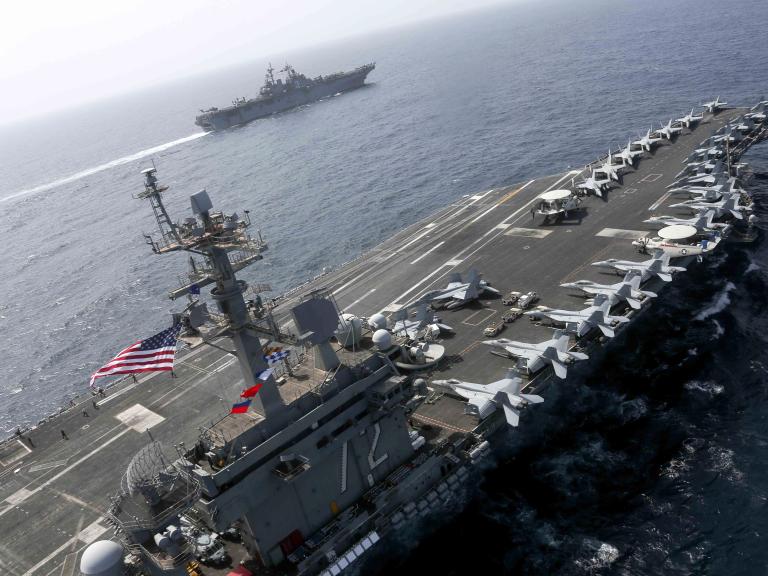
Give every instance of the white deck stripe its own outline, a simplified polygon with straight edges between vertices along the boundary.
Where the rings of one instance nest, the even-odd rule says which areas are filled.
[[[416,263],[428,255],[433,251],[441,246],[446,242],[442,241],[431,248],[425,252],[420,256],[411,262],[410,264],[414,264]]]
[[[663,195],[654,203],[649,207],[649,211],[653,211],[657,209],[660,205],[670,197],[672,193],[672,191],[668,191]]]
[[[603,229],[595,235],[599,237],[617,238],[634,240],[640,237],[648,236],[648,231],[631,230],[608,228]]]

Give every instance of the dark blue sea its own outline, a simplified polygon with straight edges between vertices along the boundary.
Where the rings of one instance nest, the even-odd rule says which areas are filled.
[[[22,123],[0,126],[0,346],[0,436],[38,421],[87,388],[88,374],[125,345],[166,326],[171,305],[165,295],[185,266],[184,258],[153,257],[140,234],[155,228],[149,207],[131,196],[143,188],[139,171],[154,160],[161,180],[172,186],[165,199],[173,214],[186,214],[189,194],[205,187],[220,208],[247,209],[271,244],[266,259],[243,275],[249,281],[269,282],[277,294],[351,259],[424,216],[465,195],[582,165],[632,136],[718,95],[734,104],[752,104],[768,90],[768,19],[765,0],[667,0],[570,2],[565,0],[517,3],[270,57],[313,76],[377,61],[368,87],[223,133],[203,134],[192,124],[197,110],[257,93],[268,58]],[[523,432],[501,438],[495,463],[447,516],[403,538],[419,545],[392,548],[367,571],[440,574],[761,574],[768,572],[768,352],[768,244],[762,234],[754,245],[731,245],[675,281],[650,311],[631,325],[582,376],[553,392]],[[750,152],[758,215],[768,213],[768,146]]]

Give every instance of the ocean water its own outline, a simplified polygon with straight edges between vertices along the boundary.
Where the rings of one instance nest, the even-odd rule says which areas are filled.
[[[0,236],[4,272],[0,277],[0,344],[4,348],[0,389],[0,433],[36,422],[87,388],[88,374],[129,342],[165,327],[172,304],[164,296],[184,267],[184,258],[152,256],[140,235],[155,228],[149,207],[131,196],[143,188],[139,171],[155,160],[162,181],[172,186],[165,199],[173,215],[185,215],[189,194],[206,187],[218,207],[249,210],[271,245],[266,259],[243,274],[248,281],[270,282],[277,294],[350,259],[458,197],[581,165],[642,131],[719,94],[733,103],[754,103],[768,87],[768,41],[764,0],[713,1],[569,2],[563,0],[514,4],[272,57],[312,76],[376,60],[378,66],[363,89],[219,134],[203,134],[192,124],[197,109],[256,93],[267,59],[172,83],[44,118],[0,127]],[[508,434],[496,465],[443,526],[412,536],[421,544],[399,560],[387,559],[382,570],[478,573],[752,574],[766,570],[766,433],[766,246],[762,237],[753,245],[731,247],[674,283],[657,304],[576,381],[550,397],[523,434]],[[768,189],[768,150],[763,146],[752,151],[757,196]]]

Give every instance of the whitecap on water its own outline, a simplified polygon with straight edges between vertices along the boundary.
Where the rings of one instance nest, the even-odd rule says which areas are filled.
[[[694,317],[698,320],[704,320],[723,311],[731,302],[729,295],[731,291],[735,290],[736,286],[731,282],[727,282],[725,286],[715,297],[712,303],[711,303]]]
[[[689,391],[693,391],[702,392],[711,396],[715,396],[721,394],[725,390],[723,386],[714,381],[704,381],[692,380],[684,384],[684,388]]]

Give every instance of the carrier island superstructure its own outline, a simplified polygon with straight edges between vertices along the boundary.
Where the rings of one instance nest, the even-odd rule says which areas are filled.
[[[745,151],[768,135],[762,108],[712,110],[696,121],[675,123],[667,138],[658,130],[626,148],[635,156],[607,186],[620,152],[579,169],[465,197],[400,233],[354,261],[273,300],[266,297],[268,286],[238,281],[236,273],[268,256],[266,241],[249,233],[251,218],[216,211],[207,192],[191,195],[192,217],[177,222],[167,213],[154,169],[145,171],[145,188],[137,195],[151,204],[161,233],[149,243],[158,255],[182,251],[191,256],[190,271],[170,293],[177,302],[174,319],[184,322],[186,347],[179,353],[174,378],[161,374],[119,381],[91,408],[91,397],[0,446],[0,534],[0,568],[4,574],[74,574],[78,565],[85,574],[226,574],[228,561],[258,573],[339,574],[362,564],[369,549],[385,547],[393,533],[457,502],[456,496],[489,452],[497,432],[525,433],[526,419],[536,417],[536,407],[522,414],[519,431],[507,425],[522,395],[546,397],[549,385],[568,385],[560,376],[589,370],[597,351],[647,307],[668,281],[727,240],[750,238],[749,169],[740,160]],[[591,263],[615,266],[654,259],[633,290],[609,302],[608,312],[586,324],[566,321],[558,333],[567,346],[526,359],[495,353],[501,348],[483,345],[485,328],[498,329],[501,316],[510,317],[504,298],[481,298],[437,311],[427,342],[394,330],[395,323],[413,320],[411,303],[436,297],[457,271],[476,269],[501,293],[536,291],[543,306],[507,325],[496,341],[539,343],[554,337],[544,317],[560,310],[581,310],[585,304],[559,285],[608,285],[623,278]],[[712,217],[690,237],[678,233],[699,195],[693,189],[727,185],[729,199],[706,196]],[[516,388],[478,402],[459,384],[499,382],[514,367]],[[249,412],[229,414],[240,392],[261,383]],[[582,187],[600,189],[603,197],[586,196],[572,202],[556,191],[576,187],[582,175]],[[674,234],[655,233],[657,221],[671,222]],[[265,371],[273,354],[290,351],[286,358]],[[661,257],[665,250],[678,250],[670,260]],[[679,195],[680,187],[689,188],[691,199]],[[240,544],[225,540],[236,531]]]
[[[243,97],[233,100],[232,105],[224,108],[213,107],[202,111],[196,118],[194,123],[207,131],[222,130],[313,102],[320,99],[363,86],[367,76],[375,67],[375,63],[369,63],[349,71],[311,78],[297,72],[288,64],[279,71],[285,74],[285,79],[276,77],[271,63],[267,70],[264,84],[256,98],[247,99]]]

